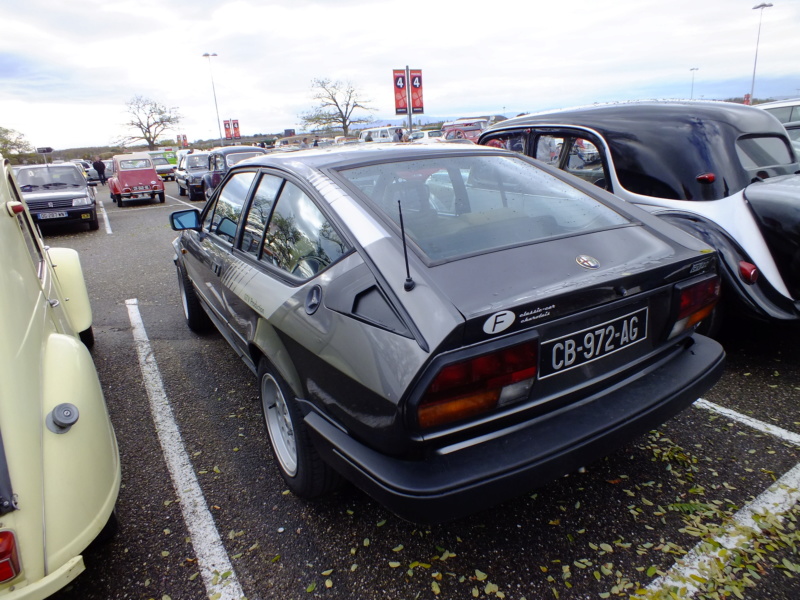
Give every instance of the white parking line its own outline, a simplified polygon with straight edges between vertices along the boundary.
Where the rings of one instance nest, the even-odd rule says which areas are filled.
[[[207,594],[221,600],[239,600],[245,597],[207,505],[186,451],[168,399],[165,392],[160,374],[138,307],[138,299],[127,299],[126,303],[141,370],[150,403],[151,413],[166,462],[191,539]]]
[[[102,201],[97,201],[105,224],[106,234],[112,234],[113,232],[111,228],[107,213],[104,208],[104,205]]]
[[[653,581],[646,588],[650,597],[672,597],[669,592],[673,588],[681,589],[680,598],[690,598],[696,593],[704,580],[715,579],[716,574],[722,572],[726,564],[733,556],[732,550],[750,545],[761,530],[759,522],[754,516],[768,514],[782,523],[785,514],[800,501],[800,463],[785,474],[752,502],[746,505],[734,515],[732,522],[723,532],[712,540],[707,539],[700,542],[667,572]],[[800,446],[800,435],[738,413],[702,399],[695,401],[697,407],[714,412],[790,443]]]
[[[203,207],[205,203],[198,203],[194,202],[194,203],[187,202],[179,198],[178,198],[171,196],[166,196],[169,198],[192,208],[199,208],[199,209]]]
[[[800,435],[795,433],[752,418],[702,399],[698,399],[694,404],[694,406],[715,412],[728,418],[739,422],[752,428],[768,434],[800,447]]]

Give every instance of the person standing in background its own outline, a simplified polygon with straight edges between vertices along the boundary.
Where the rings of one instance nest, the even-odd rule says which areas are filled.
[[[100,181],[102,185],[106,186],[106,181],[105,170],[106,168],[104,163],[100,159],[98,155],[92,165],[97,172]]]

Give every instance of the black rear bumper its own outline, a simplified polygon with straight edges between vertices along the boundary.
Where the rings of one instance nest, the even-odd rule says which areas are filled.
[[[607,455],[636,437],[656,427],[688,406],[714,385],[723,372],[725,352],[717,342],[695,334],[692,346],[679,350],[651,368],[564,409],[469,442],[442,448],[424,460],[404,460],[378,453],[360,443],[316,413],[307,414],[306,421],[316,447],[326,461],[356,485],[398,515],[413,522],[436,523],[457,519],[526,492]]]

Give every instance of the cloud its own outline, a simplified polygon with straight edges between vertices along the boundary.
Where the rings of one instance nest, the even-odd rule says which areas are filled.
[[[426,114],[443,116],[540,110],[602,101],[660,97],[689,97],[692,67],[696,67],[694,97],[727,98],[749,93],[760,13],[744,0],[605,1],[573,0],[568,4],[507,0],[467,4],[454,0],[323,0],[171,0],[82,0],[79,7],[54,0],[27,0],[3,11],[4,34],[0,41],[0,125],[18,130],[31,142],[59,148],[106,144],[120,135],[126,102],[137,94],[178,109],[183,118],[180,128],[190,139],[216,138],[218,129],[211,82],[213,78],[220,118],[238,118],[244,134],[279,132],[286,128],[299,128],[300,115],[312,108],[311,80],[324,77],[352,82],[376,110],[376,119],[394,118],[391,70],[407,66],[423,69]],[[800,4],[782,1],[763,11],[755,96],[800,96],[799,42]],[[203,53],[217,53],[210,62]]]

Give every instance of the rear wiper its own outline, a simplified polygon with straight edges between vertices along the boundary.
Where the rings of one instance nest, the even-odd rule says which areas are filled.
[[[54,182],[52,183],[48,183],[43,185],[44,188],[48,189],[52,187],[59,187],[68,185],[66,183],[58,182]]]

